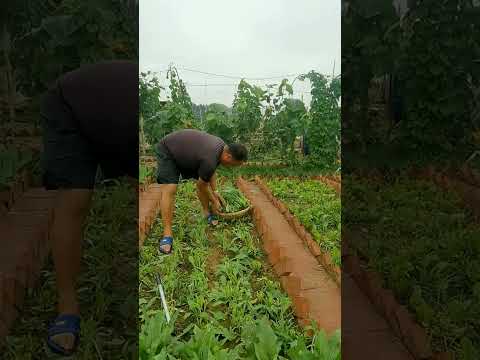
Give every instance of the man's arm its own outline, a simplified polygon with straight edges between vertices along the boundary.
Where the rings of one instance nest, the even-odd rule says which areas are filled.
[[[213,163],[208,161],[203,161],[200,166],[199,171],[198,187],[200,199],[202,202],[206,200],[201,198],[205,196],[207,200],[212,203],[213,208],[212,210],[217,213],[220,211],[221,205],[220,201],[215,193],[216,189],[216,175],[215,173],[216,167]]]
[[[206,182],[200,177],[197,182],[197,186],[199,199],[202,204],[202,206],[204,213],[208,213],[208,206],[211,201],[212,204],[212,210],[215,214],[220,212],[220,202],[212,191],[210,182]]]
[[[225,205],[225,201],[223,198],[217,190],[216,183],[216,177],[217,179],[216,173],[214,173],[210,181],[210,186],[215,197],[219,202],[220,203],[220,207],[224,207],[226,204]]]
[[[213,192],[216,193],[217,189],[216,188],[216,173],[214,173],[211,178],[210,181],[210,186]]]

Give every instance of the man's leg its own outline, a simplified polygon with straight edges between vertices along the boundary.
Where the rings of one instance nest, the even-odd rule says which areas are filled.
[[[54,211],[54,221],[51,234],[52,251],[55,267],[58,296],[58,310],[59,314],[79,314],[79,309],[76,291],[76,283],[80,269],[82,249],[83,227],[86,218],[88,214],[93,190],[83,189],[74,190],[59,190],[56,199]],[[63,334],[53,337],[53,340],[62,346],[68,349],[72,348],[74,344],[74,337],[70,334]]]
[[[56,281],[58,296],[58,309],[59,315],[70,314],[79,316],[79,308],[76,293],[76,282],[80,268],[83,224],[88,213],[94,186],[97,164],[97,160],[91,149],[91,145],[82,134],[74,118],[63,101],[60,92],[56,90],[48,94],[43,104],[41,114],[43,130],[44,148],[42,159],[44,173],[43,178],[44,185],[47,190],[57,190],[54,207],[54,215],[51,233],[52,254],[55,266]],[[54,342],[68,351],[74,347],[74,334],[68,331],[48,338]],[[53,324],[50,329],[54,330],[61,325]]]
[[[177,188],[177,184],[160,184],[161,198],[160,203],[162,220],[164,228],[164,237],[173,237],[173,232],[172,227],[175,198]],[[161,247],[164,251],[169,252],[171,247],[170,245],[164,245]]]

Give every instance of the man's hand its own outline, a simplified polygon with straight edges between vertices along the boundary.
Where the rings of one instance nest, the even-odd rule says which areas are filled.
[[[216,191],[212,191],[211,194],[213,195],[211,199],[212,211],[215,215],[218,215],[221,211],[222,207],[222,203],[220,199],[220,195]]]
[[[221,211],[221,206],[220,202],[216,199],[211,203],[211,209],[213,214],[218,215]]]
[[[199,179],[197,183],[198,196],[202,204],[203,212],[206,216],[209,212],[209,204],[211,204],[213,214],[218,214],[221,209],[221,204],[212,190],[211,191],[210,183],[206,182],[201,179]]]
[[[217,199],[220,204],[220,208],[224,208],[226,204],[225,201],[221,195],[216,191],[214,191],[214,195],[216,199]]]

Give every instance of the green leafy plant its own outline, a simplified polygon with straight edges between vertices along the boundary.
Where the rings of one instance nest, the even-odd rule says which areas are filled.
[[[438,188],[430,182],[410,180],[407,176],[398,177],[393,181],[384,180],[380,185],[373,180],[344,176],[344,199],[351,205],[343,208],[342,220],[350,230],[356,230],[360,237],[355,242],[355,246],[362,256],[368,261],[368,265],[382,275],[384,286],[394,291],[396,298],[410,309],[419,323],[426,328],[434,351],[453,351],[456,358],[468,358],[473,348],[478,348],[480,340],[476,331],[479,325],[477,300],[480,264],[480,244],[478,240],[480,229],[476,223],[471,212],[465,209],[459,196],[455,193]]]
[[[330,253],[335,264],[340,265],[341,261],[341,248],[340,244],[341,224],[341,201],[333,189],[317,180],[276,179],[274,178],[267,181],[267,185],[271,190],[273,195],[283,201],[289,209],[298,219],[312,235],[321,247]]]
[[[246,344],[245,346],[246,350],[246,358],[254,360],[274,360],[279,359],[279,355],[281,347],[277,337],[270,324],[266,318],[263,318],[245,327],[243,337]]]
[[[5,187],[9,184],[12,183],[19,174],[19,170],[23,168],[27,165],[31,163],[34,158],[33,154],[30,152],[21,152],[14,148],[7,147],[1,151],[0,156],[0,187]]]
[[[225,210],[226,213],[236,212],[245,209],[249,206],[249,202],[244,196],[236,187],[232,186],[222,186],[219,192],[221,196],[222,196],[226,203]]]
[[[227,225],[221,223],[213,231],[209,229],[201,215],[200,203],[196,200],[195,185],[191,182],[183,182],[177,193],[176,217],[174,222],[176,249],[172,256],[159,259],[157,255],[157,239],[162,233],[162,222],[156,222],[141,251],[139,274],[140,313],[146,337],[149,328],[155,328],[148,321],[165,321],[160,317],[153,317],[157,311],[162,312],[162,306],[158,297],[152,290],[155,285],[153,277],[156,271],[161,272],[169,309],[176,314],[172,321],[169,345],[160,347],[152,340],[147,341],[147,336],[142,342],[148,350],[145,359],[186,359],[272,359],[285,360],[290,358],[288,352],[296,341],[308,344],[307,351],[317,359],[323,360],[323,351],[312,346],[318,333],[315,329],[313,337],[307,336],[295,323],[290,300],[265,263],[266,259],[262,253],[260,240],[253,231],[253,226],[249,218],[240,219]],[[225,188],[233,187],[233,180],[221,177],[218,182]]]
[[[312,83],[312,99],[311,108],[308,114],[308,118],[306,128],[307,140],[311,153],[309,160],[326,168],[334,168],[337,164],[338,157],[340,146],[340,105],[339,101],[340,95],[340,78],[330,79],[323,75],[313,71],[300,77],[301,81],[307,79]]]
[[[144,165],[140,165],[139,170],[139,183],[141,184],[145,184],[151,181],[155,173],[154,168],[149,167]]]
[[[219,137],[227,143],[233,142],[235,138],[235,132],[234,125],[231,120],[231,115],[229,111],[230,109],[224,105],[220,104],[212,104],[208,106],[205,116],[203,128],[207,132],[211,134],[215,135]]]
[[[264,90],[256,86],[251,85],[244,80],[240,80],[233,104],[232,113],[233,111],[233,122],[236,136],[238,141],[246,143],[259,127],[261,118],[261,103],[265,94]]]

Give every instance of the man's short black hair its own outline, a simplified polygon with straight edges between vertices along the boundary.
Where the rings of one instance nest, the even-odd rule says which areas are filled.
[[[227,144],[228,148],[228,151],[236,161],[246,161],[248,157],[248,153],[247,149],[243,144],[235,143],[230,143],[232,144]]]

